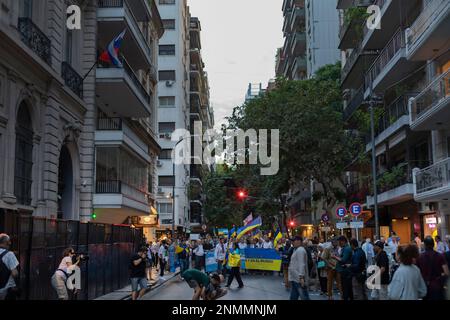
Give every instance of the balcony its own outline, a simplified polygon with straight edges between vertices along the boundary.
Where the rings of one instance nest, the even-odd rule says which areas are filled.
[[[97,123],[97,129],[95,132],[95,146],[120,146],[138,156],[147,163],[151,163],[152,159],[148,152],[148,145],[140,138],[139,138],[127,124],[123,122],[121,118],[98,118]]]
[[[375,145],[378,145],[398,132],[405,127],[409,125],[409,116],[408,103],[410,98],[415,97],[418,93],[406,93],[396,99],[385,108],[385,111],[379,120],[378,125],[375,131]],[[368,152],[372,149],[371,138],[369,134],[366,139],[366,152]],[[395,142],[400,142],[397,138]]]
[[[96,71],[96,92],[103,104],[112,112],[114,112],[124,117],[139,118],[151,117],[151,96],[146,90],[133,70],[126,60],[122,56],[121,60],[123,67],[105,66],[99,65]]]
[[[131,1],[119,0],[101,0],[98,5],[97,12],[98,30],[99,48],[106,48],[113,39],[126,28],[126,32],[124,40],[125,45],[121,48],[121,52],[127,57],[132,64],[133,69],[137,70],[142,69],[147,69],[153,64],[151,51],[147,40],[138,24],[138,20],[128,3],[138,3],[142,0]]]
[[[66,86],[72,90],[76,95],[82,99],[83,97],[83,78],[72,68],[70,64],[66,62],[62,62],[61,69],[61,75],[64,81]]]
[[[354,113],[363,102],[364,101],[363,92],[363,86],[362,86],[357,90],[356,90],[352,96],[343,112],[343,115],[344,121],[348,121]]]
[[[403,202],[412,199],[414,194],[414,186],[411,172],[408,168],[408,163],[403,163],[379,175],[377,187],[378,191],[377,201],[379,205],[391,205]],[[366,206],[374,206],[374,196],[367,196],[366,201]]]
[[[385,46],[392,36],[392,31],[397,30],[400,26],[404,25],[404,18],[410,19],[417,14],[417,9],[421,4],[421,0],[376,0],[372,3],[380,8],[380,29],[369,29],[366,23],[364,24],[362,45],[365,50],[376,50],[385,47]],[[398,14],[400,9],[403,14]]]
[[[291,35],[291,55],[296,56],[304,54],[306,50],[306,36],[305,32],[297,32]]]
[[[447,201],[450,197],[450,158],[447,158],[421,170],[415,169],[414,172],[414,184],[415,186],[414,199],[419,202]]]
[[[411,129],[417,131],[427,131],[447,128],[450,124],[450,69],[440,75],[418,95],[415,99],[411,101]]]
[[[367,98],[372,92],[379,93],[384,93],[385,90],[399,81],[410,75],[412,71],[416,70],[420,63],[415,62],[411,62],[406,59],[405,44],[405,35],[404,30],[400,28],[397,31],[385,47],[378,56],[365,75],[364,86],[365,84],[365,92],[364,97]]]
[[[448,51],[450,44],[448,40],[448,36],[450,28],[450,1],[446,0],[431,0],[426,2],[427,4],[415,21],[406,32],[406,51],[408,59],[415,61],[424,61],[429,60]]]
[[[354,88],[358,86],[363,82],[364,78],[364,73],[367,68],[367,66],[372,64],[375,60],[378,55],[374,52],[365,52],[362,48],[361,43],[355,47],[347,58],[345,63],[341,71],[341,84],[342,88]]]
[[[339,36],[340,40],[338,48],[342,50],[350,49],[351,48],[355,48],[361,40],[362,36],[363,24],[365,23],[365,19],[362,17],[358,17],[344,22],[339,32]],[[362,12],[365,12],[364,8]],[[352,8],[352,10],[354,9],[356,8]]]
[[[18,23],[18,28],[22,41],[41,59],[47,64],[51,67],[51,41],[33,22],[30,18],[19,18]]]
[[[299,28],[304,28],[305,26],[305,11],[304,7],[298,6],[294,6],[290,15],[289,21],[290,23],[290,31],[294,31],[298,29]]]
[[[112,215],[116,218],[123,218],[122,222],[129,216],[138,216],[147,215],[150,213],[151,207],[149,200],[149,194],[133,187],[119,180],[96,180],[95,193],[93,197],[93,206],[97,214]]]

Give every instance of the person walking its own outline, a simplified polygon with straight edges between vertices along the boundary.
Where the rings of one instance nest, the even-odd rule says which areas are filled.
[[[226,248],[224,242],[224,238],[220,238],[218,243],[215,248],[214,255],[216,261],[218,265],[218,273],[220,274],[224,274],[225,272],[223,265],[225,258],[226,252]]]
[[[267,249],[273,249],[273,243],[269,238],[267,235],[265,235],[262,244],[262,248]]]
[[[166,266],[168,260],[168,256],[167,245],[165,240],[163,240],[160,245],[159,248],[158,254],[160,277],[164,277],[164,274]]]
[[[318,249],[317,264],[317,268],[319,280],[321,295],[327,295],[327,276],[326,263],[324,259],[323,258],[325,251],[326,244],[320,243],[319,242]]]
[[[146,267],[146,271],[147,279],[149,282],[154,279],[152,279],[152,269],[153,265],[152,256],[152,242],[148,243],[146,247],[147,248]]]
[[[238,288],[243,288],[244,284],[241,277],[240,270],[241,261],[240,256],[240,251],[237,244],[233,241],[231,244],[231,248],[229,250],[228,262],[230,269],[230,271],[226,287],[229,288],[233,281],[235,277],[238,283]]]
[[[424,240],[425,251],[418,257],[417,263],[427,287],[427,294],[424,299],[427,300],[445,300],[445,289],[446,279],[449,275],[449,269],[444,255],[434,250],[434,240],[430,237],[426,237]]]
[[[367,262],[365,253],[359,245],[358,241],[355,239],[350,239],[350,245],[353,251],[352,256],[350,269],[352,276],[352,286],[353,300],[367,300],[366,285],[366,266]]]
[[[436,244],[436,251],[441,254],[443,254],[448,251],[449,251],[449,248],[447,244],[443,241],[442,241],[440,236],[436,236],[435,238]]]
[[[308,270],[307,253],[305,249],[302,245],[303,241],[302,237],[296,236],[293,240],[293,244],[294,250],[290,260],[288,271],[288,278],[290,282],[291,286],[291,291],[290,300],[298,300],[299,296],[302,300],[310,300],[308,290],[309,273]]]
[[[387,254],[384,250],[384,245],[381,241],[377,241],[374,245],[375,259],[375,265],[379,268],[380,272],[380,288],[372,291],[372,298],[375,300],[388,300],[388,287],[390,278],[389,267],[389,260]]]
[[[340,274],[336,270],[337,260],[333,257],[339,255],[338,244],[337,239],[331,239],[331,246],[325,246],[322,256],[322,260],[326,263],[327,279],[327,294],[329,300],[333,300],[333,285],[335,281],[340,294],[342,298],[343,295],[342,290],[342,284]]]
[[[160,244],[156,241],[152,244],[151,250],[152,254],[152,259],[153,265],[156,269],[156,271],[158,271],[159,259],[159,254],[158,256]]]
[[[147,255],[148,251],[146,247],[142,247],[136,254],[131,257],[130,262],[129,268],[132,293],[132,300],[136,300],[144,295],[148,286],[148,282],[146,273]]]
[[[9,235],[2,233],[0,235],[0,300],[10,300],[8,301],[16,300],[18,295],[19,290],[17,284],[19,275],[18,271],[19,263],[14,253],[9,250],[11,245],[11,241]]]
[[[336,271],[340,274],[342,290],[342,300],[353,300],[352,283],[352,274],[349,268],[351,266],[352,258],[352,254],[353,252],[350,246],[346,237],[341,235],[338,239],[338,241],[340,248],[340,256],[334,255],[333,254],[333,258],[337,260]]]
[[[189,249],[186,243],[185,242],[181,242],[179,246],[180,247],[179,251],[180,250],[177,254],[178,259],[180,266],[180,274],[181,280],[182,278],[183,272],[187,270],[189,266]]]
[[[367,262],[367,266],[373,265],[373,261],[375,253],[374,252],[374,248],[371,242],[371,238],[367,238],[362,246],[362,250],[364,251],[366,258]]]
[[[284,281],[283,283],[286,289],[289,290],[290,288],[290,283],[288,279],[288,270],[291,256],[293,251],[291,251],[292,247],[291,242],[290,240],[286,240],[284,244],[279,250],[281,254],[282,266],[283,277]]]
[[[418,267],[413,263],[419,256],[418,246],[412,245],[398,247],[396,256],[400,264],[393,276],[392,280],[388,287],[388,298],[391,300],[417,300],[427,295],[427,288],[424,280]]]
[[[414,234],[414,241],[417,246],[419,250],[419,252],[422,252],[423,250],[422,245],[422,241],[418,233],[416,231]]]
[[[203,246],[203,242],[202,240],[198,240],[196,246],[193,250],[193,252],[195,263],[195,268],[201,271],[204,265],[204,256],[205,254]]]

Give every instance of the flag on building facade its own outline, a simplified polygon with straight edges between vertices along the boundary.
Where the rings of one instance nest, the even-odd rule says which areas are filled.
[[[103,62],[111,64],[117,67],[123,67],[123,65],[119,57],[119,51],[123,41],[126,31],[126,29],[120,33],[115,39],[111,41],[106,50],[100,55],[99,60]]]

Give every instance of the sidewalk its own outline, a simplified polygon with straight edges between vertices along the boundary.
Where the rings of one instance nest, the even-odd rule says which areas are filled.
[[[175,273],[165,272],[164,278],[160,278],[159,273],[154,269],[152,269],[152,281],[150,281],[150,286],[146,292],[153,290],[161,286],[178,275],[179,275],[179,268]],[[128,286],[97,298],[94,300],[127,300],[131,299],[131,285]]]

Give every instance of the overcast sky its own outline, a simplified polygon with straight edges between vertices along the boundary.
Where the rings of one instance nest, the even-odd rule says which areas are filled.
[[[211,102],[215,112],[216,128],[224,121],[224,117],[229,116],[235,106],[242,104],[249,83],[263,83],[263,87],[267,86],[268,80],[275,77],[275,62],[276,48],[283,46],[283,36],[282,32],[283,18],[281,9],[283,0],[187,0],[192,16],[198,17],[201,23],[202,55],[209,78]]]

